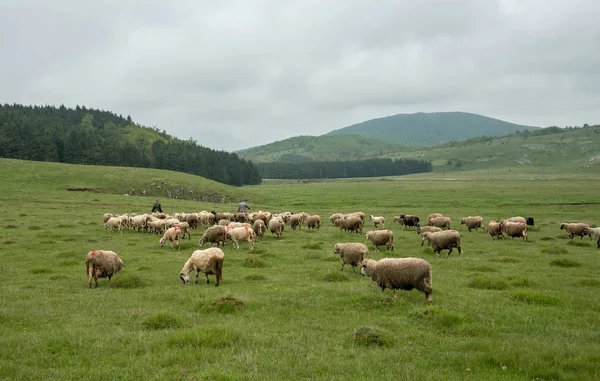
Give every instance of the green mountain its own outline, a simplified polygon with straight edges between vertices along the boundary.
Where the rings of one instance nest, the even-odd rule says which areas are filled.
[[[450,141],[460,141],[479,136],[498,136],[520,131],[535,129],[540,127],[524,126],[480,115],[462,112],[436,112],[430,113],[401,114],[374,119],[329,132],[324,136],[333,136],[343,134],[353,134],[386,140],[387,141],[419,146],[431,146]]]
[[[318,161],[345,161],[360,160],[406,150],[413,147],[404,144],[376,139],[358,135],[345,134],[330,136],[299,136],[279,141],[265,145],[237,151],[238,156],[256,163],[276,162],[281,163],[298,163]]]
[[[382,156],[395,159],[406,158],[428,160],[432,163],[434,172],[441,172],[500,169],[508,171],[538,174],[587,172],[594,173],[600,173],[600,125],[586,126],[579,128],[562,128],[552,127],[510,134],[502,137],[480,137],[458,142],[452,142],[432,147],[418,149],[407,152],[401,152]]]

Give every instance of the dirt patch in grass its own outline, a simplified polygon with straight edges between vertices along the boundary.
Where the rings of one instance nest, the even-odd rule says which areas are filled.
[[[249,250],[249,253],[252,254],[263,254],[265,253],[265,249],[261,248],[258,248],[254,247],[254,248]]]
[[[214,301],[210,304],[210,308],[215,312],[223,314],[230,314],[244,309],[245,307],[244,303],[240,300],[234,297],[228,296]]]

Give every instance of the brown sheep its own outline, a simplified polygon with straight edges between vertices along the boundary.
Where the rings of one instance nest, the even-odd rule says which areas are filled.
[[[226,241],[226,227],[221,225],[215,225],[208,228],[200,239],[199,244],[202,247],[204,243],[209,242],[212,244],[216,243],[218,247],[222,245],[224,246]]]
[[[311,215],[313,216],[309,216],[306,220],[307,228],[310,229],[315,229],[319,230],[321,225],[321,219],[319,215]]]
[[[483,230],[483,218],[480,216],[469,216],[461,219],[461,225],[464,224],[467,226],[469,233],[473,229],[478,230],[476,229],[482,228]]]

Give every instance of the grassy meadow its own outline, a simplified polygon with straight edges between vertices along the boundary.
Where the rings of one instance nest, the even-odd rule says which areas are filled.
[[[0,227],[0,380],[135,380],[144,379],[177,380],[391,379],[412,380],[597,380],[600,376],[600,252],[589,238],[571,240],[559,228],[560,222],[586,221],[593,225],[600,224],[599,179],[580,176],[538,178],[478,173],[452,181],[436,176],[320,182],[268,181],[258,186],[232,188],[189,175],[157,170],[69,165],[0,159],[0,197],[4,212]],[[165,212],[235,211],[237,200],[245,195],[253,210],[305,212],[321,215],[324,225],[319,231],[291,230],[288,225],[280,241],[269,234],[251,250],[245,242],[238,251],[227,245],[221,286],[206,283],[183,285],[177,274],[196,248],[203,229],[192,231],[192,240],[185,240],[180,251],[158,246],[159,236],[125,231],[121,234],[103,229],[103,213],[147,213],[158,196]],[[337,242],[364,242],[364,235],[342,233],[326,220],[332,213],[358,211],[386,217],[386,226],[396,234],[394,252],[371,252],[372,258],[413,256],[426,259],[433,265],[433,303],[427,304],[419,291],[383,291],[347,266],[342,273],[332,247]],[[438,257],[427,247],[421,247],[418,234],[391,222],[399,213],[419,215],[422,220],[435,211],[451,217],[462,238],[463,256]],[[518,215],[535,217],[536,225],[530,228],[528,243],[515,239],[493,240],[483,231],[468,232],[458,221],[466,215],[481,215],[487,221]],[[115,250],[127,265],[111,282],[101,278],[99,289],[88,289],[84,258],[89,249]],[[157,188],[143,196],[123,194],[162,181],[172,189],[197,189],[205,194],[224,196],[224,203],[168,198]],[[67,191],[74,187],[93,189],[87,192]],[[367,221],[364,231],[374,229]]]

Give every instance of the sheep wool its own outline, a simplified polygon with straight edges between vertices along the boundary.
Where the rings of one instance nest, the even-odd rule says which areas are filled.
[[[219,286],[220,282],[222,279],[222,273],[224,258],[224,253],[219,247],[213,247],[205,250],[197,250],[193,252],[191,256],[184,265],[180,273],[180,278],[185,284],[189,284],[189,276],[192,271],[196,270],[196,279],[195,283],[198,284],[198,277],[200,272],[205,273],[207,284],[210,283],[208,276],[213,274],[215,277],[215,286]]]
[[[334,246],[334,254],[339,255],[342,265],[339,271],[343,271],[345,264],[348,264],[352,266],[354,273],[356,267],[361,265],[363,260],[369,257],[369,251],[366,245],[359,243],[336,243]]]
[[[112,277],[120,271],[124,265],[123,261],[115,252],[106,250],[92,250],[88,252],[85,261],[87,277],[88,275],[89,288],[92,288],[92,278],[95,282],[95,287],[98,288],[98,278],[108,277],[109,283]]]
[[[409,291],[413,289],[416,289],[424,293],[427,302],[432,302],[432,267],[430,263],[420,258],[410,258],[384,258],[378,261],[367,259],[363,260],[361,268],[361,274],[369,277],[380,286],[383,292],[387,288],[392,289],[395,297],[395,290],[397,289]]]

